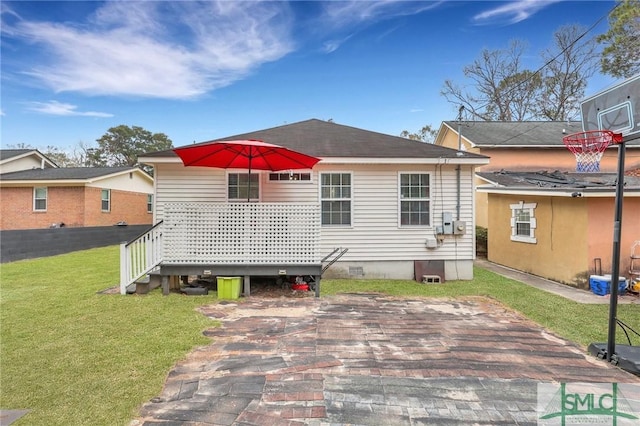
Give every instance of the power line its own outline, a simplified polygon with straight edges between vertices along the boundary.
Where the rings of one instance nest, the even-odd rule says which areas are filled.
[[[590,32],[606,18],[611,15],[612,12],[622,4],[621,2],[618,2],[611,10],[601,17],[567,46],[563,49],[555,56],[540,67],[525,79],[520,82],[515,86],[511,89],[506,92],[506,95],[510,95],[514,91],[524,84],[528,82],[537,75],[544,69],[547,67],[559,57],[562,55]],[[480,109],[486,108],[491,103],[488,103],[480,107]],[[481,117],[480,115],[476,113],[472,110],[471,112],[473,115]]]

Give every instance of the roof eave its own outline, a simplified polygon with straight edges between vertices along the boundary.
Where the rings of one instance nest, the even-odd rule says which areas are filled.
[[[447,164],[459,164],[482,165],[489,164],[490,159],[488,157],[484,158],[480,157],[445,157],[423,158],[387,158],[377,158],[365,157],[361,158],[347,157],[330,157],[328,158],[323,158],[319,164],[404,164],[430,164],[434,165]]]
[[[487,157],[466,157],[455,157],[447,158],[443,157],[427,158],[397,158],[353,157],[323,157],[317,165],[336,164],[432,164],[436,165],[443,164],[455,164],[484,165],[489,164],[490,159]],[[179,157],[139,157],[139,163],[150,165],[157,164],[183,164]]]
[[[12,186],[29,185],[56,186],[71,186],[84,185],[90,182],[86,179],[22,179],[20,180],[4,180],[0,181],[0,186],[4,186],[8,187]]]
[[[517,187],[493,186],[486,186],[477,186],[476,189],[478,192],[510,195],[525,195],[565,197],[574,198],[578,197],[593,198],[610,198],[615,196],[615,188],[611,188],[604,190],[601,188],[539,188]],[[623,196],[628,197],[640,197],[640,188],[625,188]]]
[[[153,178],[146,173],[142,170],[136,167],[131,168],[117,172],[107,174],[93,177],[86,179],[87,183],[94,183],[94,182],[119,176],[124,174],[131,173],[141,174],[145,177],[151,182],[153,182]]]

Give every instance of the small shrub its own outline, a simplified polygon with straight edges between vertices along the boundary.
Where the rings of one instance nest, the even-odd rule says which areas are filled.
[[[476,229],[476,251],[477,255],[482,256],[486,256],[488,249],[488,229],[480,226],[476,226],[475,231]]]

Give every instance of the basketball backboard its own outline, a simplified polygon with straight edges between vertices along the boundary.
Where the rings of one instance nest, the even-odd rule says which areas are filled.
[[[583,100],[581,106],[583,130],[610,130],[616,133],[621,133],[625,136],[640,134],[640,74],[639,74]]]

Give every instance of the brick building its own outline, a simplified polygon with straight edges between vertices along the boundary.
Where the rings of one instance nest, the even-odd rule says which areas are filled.
[[[3,161],[0,177],[0,230],[32,229],[62,226],[73,227],[108,226],[124,223],[131,225],[151,224],[153,219],[153,178],[137,167],[111,167],[99,168],[79,167],[65,168],[51,167],[44,156],[29,169],[5,172],[9,168],[7,163],[8,155],[4,151],[0,157]],[[37,151],[29,150],[36,155],[27,155],[20,153],[18,160],[28,165],[39,157]],[[9,150],[13,151],[30,151],[28,150]]]

